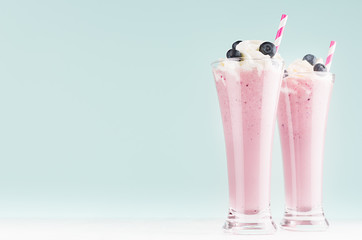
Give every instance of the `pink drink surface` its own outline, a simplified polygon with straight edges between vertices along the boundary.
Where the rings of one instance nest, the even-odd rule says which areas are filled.
[[[257,68],[248,69],[236,68],[231,70],[220,68],[213,69],[222,117],[226,147],[228,170],[230,209],[243,214],[255,214],[261,211],[269,209],[270,199],[270,183],[271,155],[273,135],[275,123],[277,106],[282,76],[282,63],[277,61],[277,66],[273,66],[257,70]]]
[[[322,172],[324,148],[324,142],[328,110],[333,83],[333,78],[331,74],[317,74],[312,72],[301,75],[293,74],[283,80],[278,109],[278,123],[282,147],[284,165],[284,169],[286,200],[286,207],[291,210],[305,212],[320,208],[322,203]]]

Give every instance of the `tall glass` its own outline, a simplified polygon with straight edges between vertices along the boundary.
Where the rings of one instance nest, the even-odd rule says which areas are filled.
[[[226,231],[237,234],[269,234],[275,232],[276,228],[270,213],[270,184],[272,143],[275,123],[277,106],[283,73],[283,60],[269,59],[232,59],[218,61],[212,64],[213,72],[217,90],[222,118],[226,147],[229,189],[229,212],[224,227]]]
[[[328,229],[328,223],[324,216],[322,208],[322,174],[325,136],[327,116],[332,89],[334,81],[334,74],[327,72],[308,72],[306,73],[295,73],[287,75],[283,80],[278,109],[278,122],[283,155],[285,186],[285,194],[286,208],[284,217],[281,223],[282,228],[290,230],[313,231],[319,231]]]

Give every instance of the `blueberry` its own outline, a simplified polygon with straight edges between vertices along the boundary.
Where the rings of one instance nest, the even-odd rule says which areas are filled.
[[[327,70],[325,66],[326,65],[320,64],[322,63],[318,63],[314,65],[313,70],[315,71],[326,72]]]
[[[288,77],[288,73],[287,70],[284,70],[284,76],[282,77]]]
[[[313,66],[314,66],[317,60],[317,59],[314,55],[310,54],[308,54],[304,56],[303,59],[304,60],[305,60],[311,64]]]
[[[242,55],[239,51],[234,49],[230,49],[226,54],[227,58],[238,58],[242,57]]]
[[[276,48],[274,44],[270,42],[265,42],[261,44],[259,48],[259,51],[265,55],[270,55],[268,56],[273,57],[276,53]]]
[[[243,41],[239,40],[237,41],[232,44],[232,49],[236,49],[236,46],[241,42]]]

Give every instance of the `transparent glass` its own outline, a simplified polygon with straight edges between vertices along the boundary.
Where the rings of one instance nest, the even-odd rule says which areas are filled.
[[[276,228],[270,213],[270,182],[272,145],[278,100],[283,74],[284,63],[280,59],[267,59],[230,59],[218,61],[212,64],[212,68],[219,100],[219,104],[222,118],[226,148],[229,189],[229,211],[224,227],[225,231],[237,234],[270,234],[275,232]]]
[[[324,145],[327,117],[331,94],[335,77],[334,74],[327,72],[310,72],[306,73],[296,73],[290,74],[283,79],[278,108],[278,123],[283,155],[284,174],[285,182],[285,194],[286,208],[283,220],[281,222],[281,227],[288,230],[305,231],[322,231],[327,229],[329,225],[324,215],[322,207],[322,181]]]

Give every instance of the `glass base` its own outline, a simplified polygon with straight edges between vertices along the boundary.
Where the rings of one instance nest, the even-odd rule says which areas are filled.
[[[239,213],[231,209],[230,208],[229,214],[223,228],[227,233],[238,234],[273,234],[276,230],[276,226],[271,217],[270,210],[268,209],[251,214],[245,214]]]
[[[318,209],[320,210],[315,210],[306,212],[302,212],[287,210],[286,211],[282,220],[280,224],[283,229],[294,231],[326,231],[330,225],[325,217],[322,209]]]

